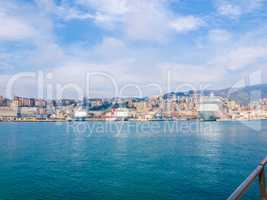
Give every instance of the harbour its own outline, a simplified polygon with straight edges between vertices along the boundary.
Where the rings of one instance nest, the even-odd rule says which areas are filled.
[[[0,200],[164,200],[267,200],[267,0],[0,0]]]
[[[53,123],[0,123],[0,176],[0,199],[67,199],[139,199],[226,199],[234,190],[249,174],[266,154],[267,138],[267,121],[261,121],[251,121],[247,124],[232,121],[226,122],[211,122],[199,123],[195,121],[182,121],[172,122],[160,121],[140,123],[136,122],[83,122],[63,123],[59,124]],[[253,186],[246,195],[244,199],[258,199],[258,187]],[[257,130],[259,122],[262,124]],[[84,129],[85,124],[90,126]],[[110,129],[106,124],[110,124]]]

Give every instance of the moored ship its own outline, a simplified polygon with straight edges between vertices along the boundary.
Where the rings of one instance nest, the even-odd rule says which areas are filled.
[[[220,98],[220,97],[215,96],[212,94],[209,96],[204,96],[200,98],[200,102],[199,106],[198,115],[201,121],[215,121],[219,119],[220,119],[222,112],[222,102]]]

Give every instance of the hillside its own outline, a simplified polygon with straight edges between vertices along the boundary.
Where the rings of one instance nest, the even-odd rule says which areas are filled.
[[[236,101],[242,104],[247,104],[250,102],[256,101],[263,98],[267,98],[267,84],[259,84],[261,85],[246,86],[248,87],[238,88],[230,88],[219,90],[215,90],[195,91],[181,92],[171,93],[165,94],[164,97],[167,98],[173,95],[180,96],[189,96],[195,93],[203,95],[209,95],[212,93],[217,96],[225,97]]]

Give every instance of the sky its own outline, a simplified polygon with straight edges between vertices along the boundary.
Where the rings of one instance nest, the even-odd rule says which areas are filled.
[[[261,0],[7,0],[0,0],[0,94],[5,95],[36,96],[45,96],[53,99],[59,92],[64,96],[88,96],[92,97],[117,96],[146,96],[155,95],[169,91],[177,91],[185,89],[200,89],[204,88],[215,89],[230,87],[241,84],[243,80],[252,79],[253,84],[264,83],[267,77],[267,0]]]

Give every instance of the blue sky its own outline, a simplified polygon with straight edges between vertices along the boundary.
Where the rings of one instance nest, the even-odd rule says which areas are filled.
[[[145,95],[153,95],[158,93],[157,88],[150,85],[159,85],[164,91],[171,90],[179,90],[181,85],[189,84],[197,89],[201,86],[211,88],[218,88],[231,87],[253,73],[261,74],[262,79],[255,82],[264,82],[267,76],[267,0],[123,0],[0,0],[0,94],[4,93],[7,81],[16,74],[23,72],[34,72],[41,71],[46,74],[50,73],[54,77],[48,82],[54,85],[72,83],[79,85],[85,90],[85,73],[96,72],[106,73],[115,80],[119,87],[124,87],[128,96],[137,94],[136,86],[140,87]],[[36,92],[34,81],[24,78],[14,90],[15,95],[34,96]],[[110,90],[110,81],[102,77],[95,81],[96,96],[107,94]],[[168,87],[167,81],[168,76],[171,80]]]

